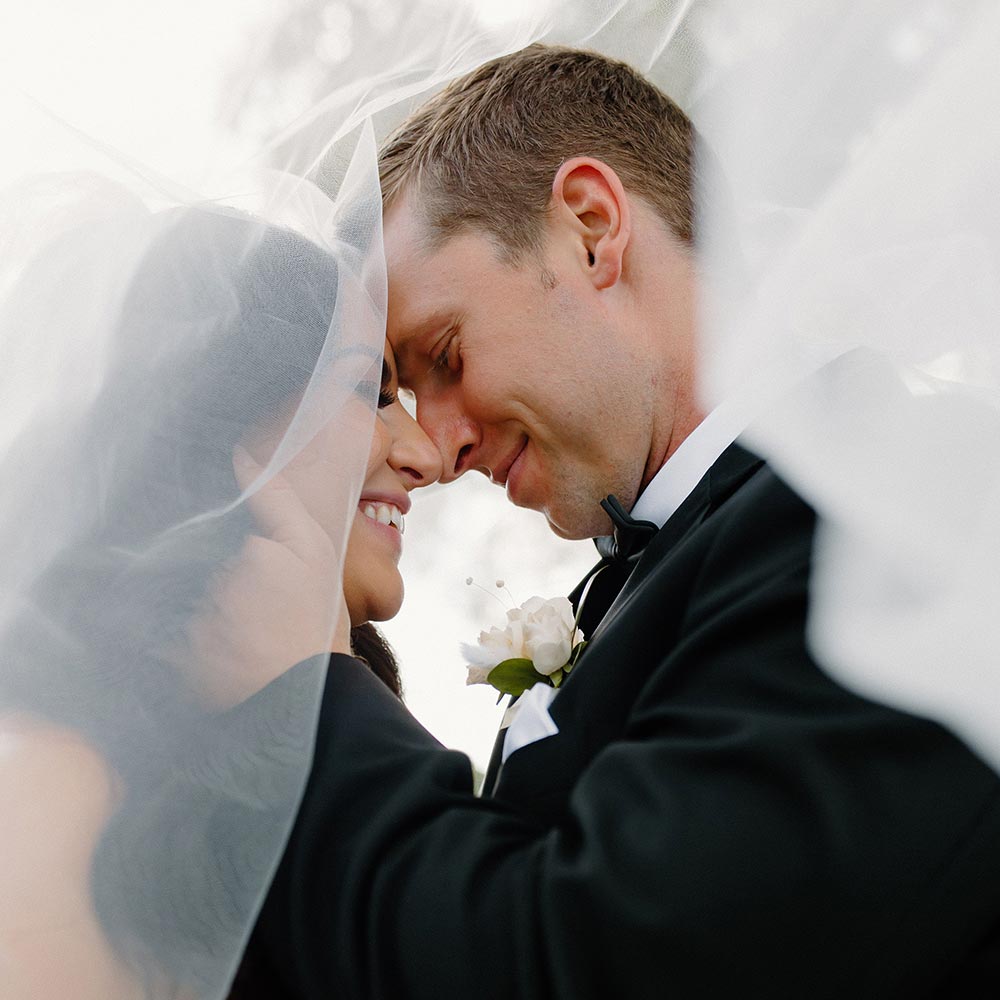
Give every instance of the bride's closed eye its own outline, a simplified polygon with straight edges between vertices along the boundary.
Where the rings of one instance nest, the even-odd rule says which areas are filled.
[[[398,397],[392,386],[392,372],[387,361],[383,357],[383,362],[380,388],[379,395],[378,408],[381,409],[391,405],[397,401]]]

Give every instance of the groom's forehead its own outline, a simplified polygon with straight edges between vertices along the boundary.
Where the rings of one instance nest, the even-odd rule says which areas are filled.
[[[434,249],[430,231],[423,212],[417,204],[413,195],[407,194],[400,198],[386,210],[383,220],[383,239],[387,261],[391,267],[395,261],[401,265],[410,264],[428,256]]]
[[[384,235],[388,285],[388,330],[390,342],[395,350],[402,352],[412,349],[413,343],[433,333],[435,329],[452,322],[456,311],[461,311],[463,299],[469,292],[456,270],[452,250],[453,239],[437,246],[427,239],[425,227],[400,205],[391,211],[386,219]]]
[[[394,350],[401,355],[416,348],[417,344],[433,332],[436,327],[449,323],[460,304],[461,285],[451,280],[452,276],[438,264],[433,255],[410,252],[404,246],[392,251],[387,244],[388,311],[387,320],[387,333]]]
[[[439,337],[454,321],[456,310],[449,297],[443,296],[439,289],[428,287],[432,282],[420,281],[418,273],[395,283],[390,278],[386,338],[395,356],[400,384],[406,386],[422,371],[430,367],[429,355]]]

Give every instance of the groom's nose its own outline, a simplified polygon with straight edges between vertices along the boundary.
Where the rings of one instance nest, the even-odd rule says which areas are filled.
[[[435,400],[423,401],[418,399],[416,419],[440,452],[442,461],[441,483],[448,483],[457,479],[473,466],[473,458],[481,442],[481,432],[477,424],[457,408],[444,405]]]

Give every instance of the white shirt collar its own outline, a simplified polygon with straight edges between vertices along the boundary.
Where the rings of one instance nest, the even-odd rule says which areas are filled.
[[[747,426],[747,415],[744,408],[725,402],[711,411],[670,456],[639,497],[630,513],[633,518],[652,522],[662,527],[688,497],[710,468]]]

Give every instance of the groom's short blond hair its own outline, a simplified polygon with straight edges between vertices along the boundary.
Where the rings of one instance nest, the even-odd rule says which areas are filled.
[[[489,233],[515,257],[539,249],[555,173],[563,162],[575,156],[595,157],[615,169],[628,193],[642,197],[656,210],[676,238],[689,245],[694,239],[692,172],[695,132],[690,121],[674,102],[627,64],[587,51],[536,44],[513,54],[500,57],[457,79],[412,114],[389,139],[379,157],[384,209],[388,211],[406,192],[414,195],[432,244],[438,246],[460,230],[471,227]]]

